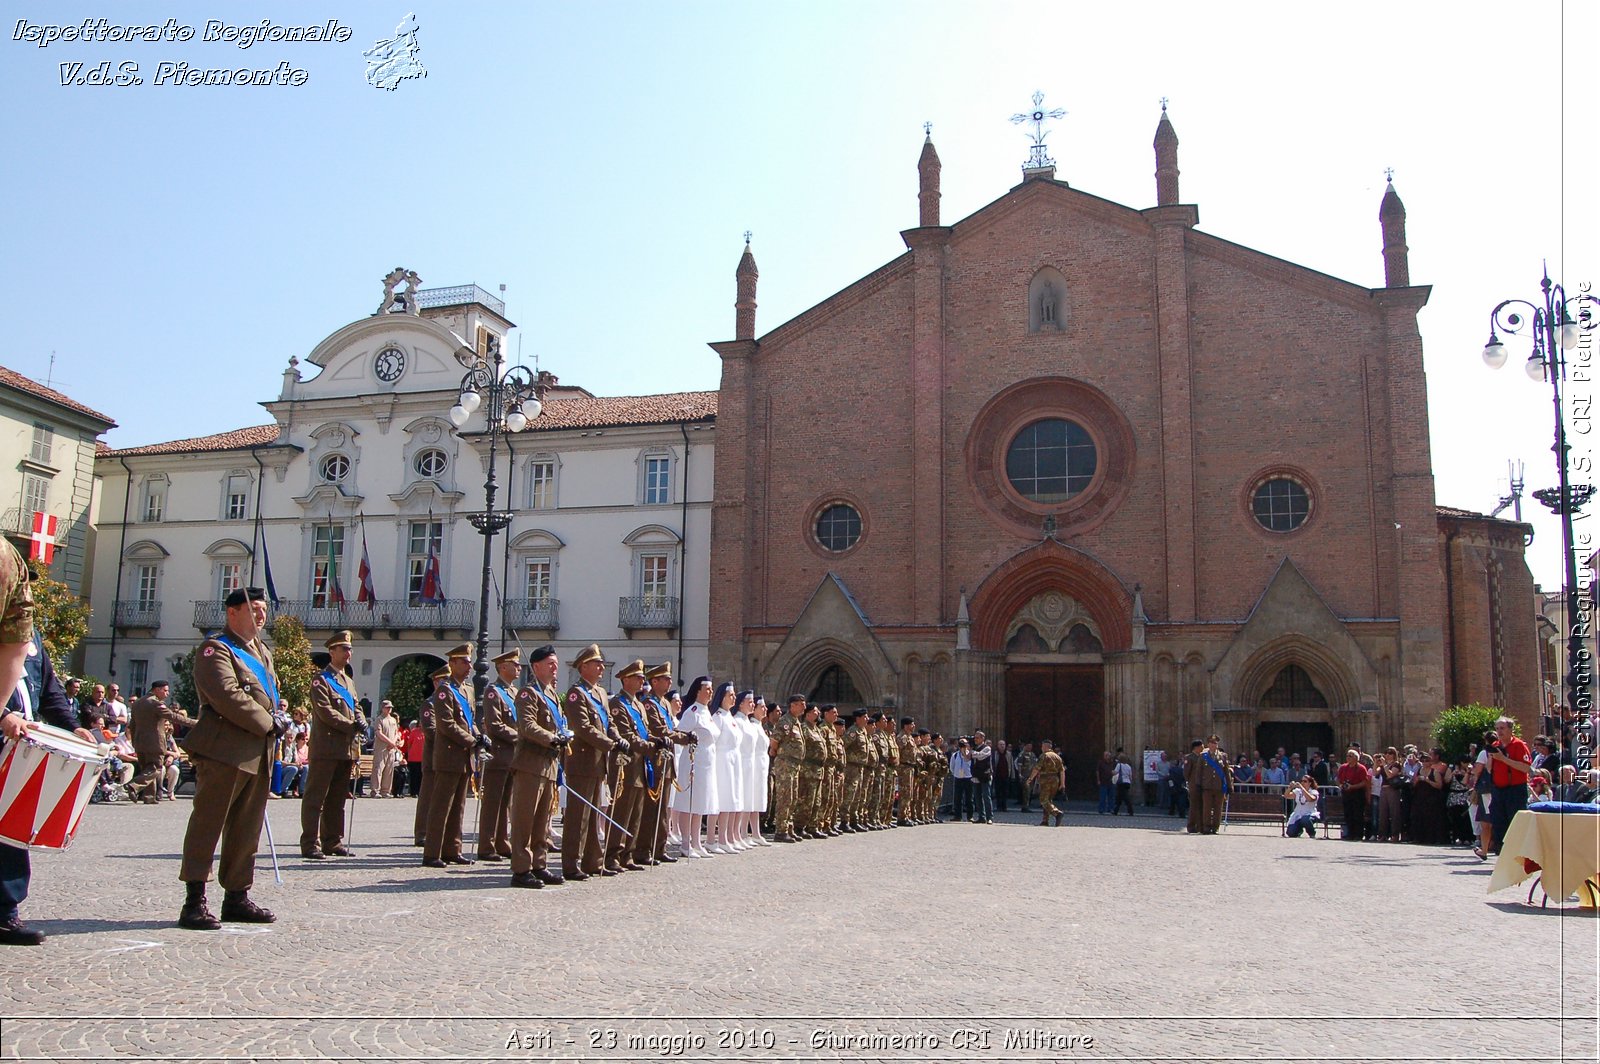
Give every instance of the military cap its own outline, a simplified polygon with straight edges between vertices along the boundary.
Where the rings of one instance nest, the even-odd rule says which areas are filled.
[[[605,660],[598,644],[590,644],[578,654],[572,663],[574,667],[579,667],[591,661],[598,661],[605,665],[613,664]]]
[[[508,663],[521,665],[521,652],[520,648],[515,648],[490,658],[496,664],[504,664]]]
[[[534,649],[530,654],[530,663],[537,663],[555,655],[557,652],[553,645],[547,644]]]
[[[237,588],[228,595],[225,600],[225,607],[232,608],[244,605],[248,602],[265,601],[266,595],[263,589],[255,587],[249,588]]]
[[[645,673],[645,666],[642,659],[637,659],[630,662],[615,674],[618,680],[632,676],[644,677]]]
[[[647,680],[652,680],[663,677],[670,679],[672,678],[672,663],[669,661],[650,668],[646,673]]]
[[[336,646],[353,647],[353,639],[351,631],[347,630],[342,630],[335,633],[326,640],[324,645],[326,649],[330,650]]]
[[[868,718],[870,722],[875,723],[881,721],[883,714],[880,712],[871,712]]]
[[[870,716],[865,708],[857,708],[851,712],[850,717],[851,715],[852,720]]]
[[[449,667],[445,666],[438,669],[431,673],[429,678],[435,682],[447,678],[450,673]]]
[[[471,660],[472,656],[472,646],[468,643],[463,643],[450,650],[446,656],[450,659],[455,659],[457,658]]]
[[[914,718],[909,716],[905,716],[900,718],[899,722],[901,726],[910,725],[914,724]]]

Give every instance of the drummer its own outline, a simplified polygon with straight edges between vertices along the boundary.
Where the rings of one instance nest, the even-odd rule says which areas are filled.
[[[9,541],[0,541],[0,690],[13,692],[0,714],[0,736],[11,743],[43,722],[88,738],[87,732],[77,728],[76,714],[56,676],[48,655],[32,625],[32,600],[26,583],[31,574]],[[27,896],[31,873],[29,851],[0,843],[0,945],[40,945],[46,936],[22,923],[18,914],[19,905]]]

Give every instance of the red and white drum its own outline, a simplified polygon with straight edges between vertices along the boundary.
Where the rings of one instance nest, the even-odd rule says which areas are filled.
[[[74,837],[107,759],[100,747],[64,730],[41,724],[18,740],[6,742],[0,758],[0,844],[21,848],[65,849]]]

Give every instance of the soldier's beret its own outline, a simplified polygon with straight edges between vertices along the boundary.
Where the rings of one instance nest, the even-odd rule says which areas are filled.
[[[238,588],[231,592],[225,599],[225,606],[231,608],[242,606],[248,602],[265,601],[267,596],[262,588],[250,587],[252,588]]]
[[[515,648],[511,650],[495,656],[491,659],[496,665],[509,663],[521,665],[521,652],[520,648]]]
[[[869,714],[869,722],[876,723],[881,721],[883,714],[880,712],[873,712]]]
[[[555,646],[547,644],[533,650],[530,654],[530,663],[536,663],[542,661],[557,654]]]
[[[903,726],[914,724],[914,718],[907,716],[900,718],[899,724]]]
[[[353,638],[352,633],[348,630],[343,630],[335,633],[326,640],[324,645],[326,649],[330,650],[336,646],[342,645],[348,647],[353,647]]]
[[[858,708],[850,713],[852,719],[857,719],[869,716],[868,711],[862,708]]]

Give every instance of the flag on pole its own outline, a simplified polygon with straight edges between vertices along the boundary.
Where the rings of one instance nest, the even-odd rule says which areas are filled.
[[[335,549],[334,524],[330,509],[329,516],[329,527],[326,580],[325,585],[326,601],[337,605],[342,608],[345,604],[345,597],[339,584],[337,568],[338,555]]]
[[[364,515],[361,523],[362,533],[362,555],[358,571],[359,588],[357,603],[366,603],[370,612],[375,606],[375,592],[372,580],[370,561],[364,527]]]
[[[442,605],[445,599],[438,559],[434,547],[432,514],[430,509],[427,530],[427,544],[428,548],[419,600],[422,604],[435,605]]]
[[[30,538],[29,559],[41,560],[46,565],[51,565],[53,558],[58,522],[57,517],[37,510],[33,515],[33,528]]]
[[[270,557],[267,546],[267,539],[263,531],[261,539],[261,547],[265,576],[265,589],[269,600],[275,609],[279,606],[279,598],[272,573],[270,562]]]

